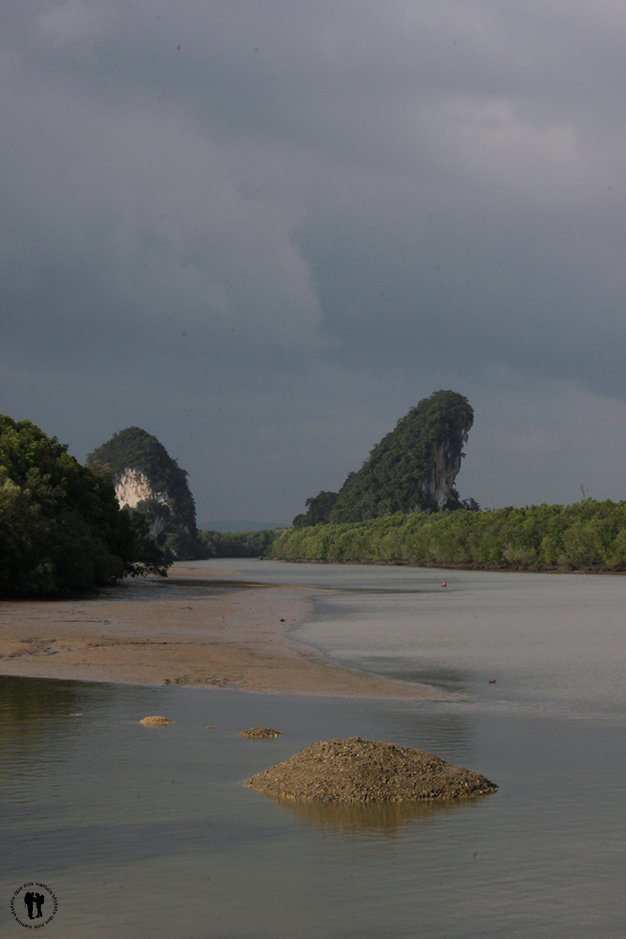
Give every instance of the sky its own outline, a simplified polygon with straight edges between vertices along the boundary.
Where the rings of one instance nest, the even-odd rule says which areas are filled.
[[[200,520],[241,518],[287,524],[320,489],[335,490],[416,402],[442,388],[466,394],[476,413],[457,487],[485,507],[626,497],[626,4],[617,0],[331,0],[4,0],[0,14],[1,64],[2,292],[0,298],[0,412],[29,419],[67,445],[79,461],[117,431],[134,424],[155,435],[188,473]]]

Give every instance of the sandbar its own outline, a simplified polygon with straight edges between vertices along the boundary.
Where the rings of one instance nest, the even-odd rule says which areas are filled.
[[[290,628],[313,617],[313,597],[329,591],[298,585],[269,585],[246,582],[234,572],[177,567],[167,578],[137,578],[106,589],[94,597],[53,601],[0,601],[0,675],[155,685],[181,684],[200,687],[229,688],[258,692],[357,697],[454,699],[452,695],[426,685],[393,680],[338,665],[288,635]]]

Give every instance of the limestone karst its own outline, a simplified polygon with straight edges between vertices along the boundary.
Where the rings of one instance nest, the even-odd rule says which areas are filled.
[[[307,513],[294,518],[294,527],[329,522],[348,523],[397,513],[462,507],[458,495],[454,489],[454,482],[461,466],[464,445],[473,422],[473,409],[463,395],[448,390],[437,392],[418,402],[372,450],[369,457],[357,472],[350,473],[338,493],[323,491],[313,498],[307,499]]]
[[[119,504],[145,512],[151,534],[173,557],[181,559],[194,558],[198,552],[195,504],[187,482],[187,474],[170,455],[155,436],[138,427],[129,427],[114,434],[112,438],[88,455],[87,464],[92,466],[99,464],[110,470]]]

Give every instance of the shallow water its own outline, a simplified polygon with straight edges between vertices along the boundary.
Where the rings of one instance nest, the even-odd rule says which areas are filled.
[[[0,793],[3,809],[0,926],[3,935],[20,935],[8,907],[13,890],[33,879],[47,884],[57,896],[60,909],[44,934],[71,937],[289,937],[343,939],[435,937],[547,939],[625,939],[626,925],[623,902],[626,768],[625,636],[626,578],[417,571],[413,569],[278,564],[233,560],[210,563],[259,581],[312,583],[342,591],[317,598],[315,619],[294,633],[341,661],[453,690],[464,696],[455,703],[335,699],[250,694],[174,687],[160,688],[0,678]],[[487,775],[501,786],[495,795],[465,804],[373,809],[279,805],[242,786],[243,779],[318,740],[355,735],[423,748]],[[242,740],[236,731],[259,723],[277,727],[284,736],[262,741]],[[137,722],[147,714],[165,714],[176,722],[164,729],[147,729]]]

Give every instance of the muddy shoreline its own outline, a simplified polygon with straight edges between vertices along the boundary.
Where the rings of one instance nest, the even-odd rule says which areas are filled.
[[[329,591],[298,585],[274,586],[243,581],[235,571],[209,571],[177,566],[174,577],[138,579],[107,589],[94,598],[48,601],[0,601],[0,675],[155,685],[181,684],[199,687],[228,688],[259,692],[338,696],[450,700],[456,697],[431,687],[384,678],[337,665],[288,635],[291,628],[313,616],[313,597]]]

